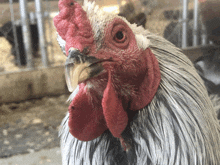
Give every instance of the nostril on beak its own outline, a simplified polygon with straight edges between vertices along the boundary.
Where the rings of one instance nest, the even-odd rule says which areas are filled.
[[[81,63],[85,60],[83,60],[85,55],[81,53],[78,49],[71,47],[68,52],[69,53],[68,56],[67,61],[68,63],[72,63],[74,61],[76,63]]]
[[[81,52],[77,49],[72,47],[68,50],[68,57],[75,56],[75,55],[80,53]]]

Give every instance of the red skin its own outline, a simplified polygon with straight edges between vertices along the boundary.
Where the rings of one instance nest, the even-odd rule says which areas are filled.
[[[92,32],[91,26],[85,12],[76,2],[74,6],[68,5],[73,1],[69,0],[63,0],[59,2],[60,14],[54,18],[54,23],[60,36],[66,41],[66,51],[67,53],[70,47],[78,48],[81,52],[85,47],[89,48],[89,55],[101,59],[112,59],[114,62],[104,62],[103,64],[104,72],[98,76],[80,84],[79,91],[69,106],[69,123],[70,133],[79,140],[88,141],[98,137],[106,130],[109,129],[113,136],[120,138],[122,133],[127,125],[129,120],[129,111],[135,111],[144,108],[153,98],[156,92],[160,82],[160,72],[158,63],[155,57],[149,48],[145,50],[138,48],[134,34],[127,24],[121,18],[116,18],[107,24],[105,30],[103,45],[101,49],[97,51]],[[114,36],[118,31],[122,31],[124,36],[123,38],[119,40]],[[92,88],[88,90],[86,83],[94,84]],[[98,80],[103,80],[103,83],[97,85]],[[91,98],[97,98],[96,102]],[[76,16],[77,11],[79,16]],[[101,96],[97,93],[102,93]]]

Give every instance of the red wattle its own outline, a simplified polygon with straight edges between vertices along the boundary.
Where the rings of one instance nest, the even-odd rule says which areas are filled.
[[[105,120],[103,114],[102,107],[100,106],[95,109],[94,108],[86,93],[86,89],[84,84],[80,84],[79,91],[77,94],[74,98],[69,107],[69,123],[68,121],[69,129],[70,133],[75,137],[80,140],[84,141],[88,141],[96,138],[100,136],[104,131],[108,129],[105,123]]]
[[[107,126],[110,131],[114,137],[116,137],[120,138],[121,136],[121,134],[127,125],[128,121],[128,117],[127,114],[123,108],[122,103],[122,102],[118,97],[112,83],[111,76],[111,72],[109,71],[108,81],[107,86],[104,92],[102,102],[103,113],[107,124]]]

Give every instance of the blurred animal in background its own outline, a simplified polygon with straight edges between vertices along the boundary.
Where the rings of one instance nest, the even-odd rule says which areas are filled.
[[[140,4],[139,5],[140,9],[143,8],[141,9],[145,11],[143,12],[147,15],[151,15],[154,10],[158,5],[159,4],[158,0],[139,0]]]
[[[211,49],[207,51],[203,51],[203,56],[196,60],[195,62],[195,66],[199,74],[202,78],[203,79],[208,90],[209,94],[212,99],[214,99],[218,100],[218,103],[220,102],[220,49],[220,1],[215,0],[217,1],[204,1],[200,2],[200,12],[202,23],[203,23],[206,30],[208,40],[213,42],[212,49]],[[219,108],[216,109],[218,114],[218,117],[220,120],[220,104],[218,104]]]
[[[200,12],[202,20],[203,23],[206,28],[208,39],[208,40],[213,41],[214,44],[219,45],[220,45],[220,1],[218,0],[213,0],[211,1],[205,1],[200,3]]]
[[[220,66],[219,68],[220,62],[220,50],[218,49],[217,49],[199,58],[195,61],[195,66],[198,71],[199,75],[201,76],[205,83],[208,91],[211,94],[219,94],[220,96]]]
[[[164,17],[168,20],[176,20],[176,21],[182,17],[182,10],[165,10],[163,13]],[[193,10],[188,10],[188,19],[191,20],[193,19]]]
[[[195,61],[195,66],[199,74],[202,78],[204,82],[209,94],[212,99],[212,100],[216,100],[214,102],[216,108],[218,119],[220,120],[220,79],[220,48],[217,48],[202,56]]]
[[[200,9],[199,13],[201,17],[199,17],[198,28],[198,34],[199,40],[198,38],[199,44],[198,42],[199,46],[201,43],[202,27],[202,23],[205,27],[205,29],[208,39],[208,41],[212,41],[215,45],[220,45],[220,1],[215,0],[213,1],[201,1],[199,5],[200,5]],[[164,31],[164,37],[178,47],[181,47],[182,41],[182,23],[177,21],[179,20],[177,19],[181,19],[182,14],[182,10],[166,10],[168,11],[164,11],[164,17],[169,20],[173,20],[172,21],[171,23],[167,25],[166,29]],[[188,10],[188,25],[187,30],[188,28],[187,36],[188,46],[192,46],[193,32],[193,14],[194,10]]]
[[[24,46],[24,42],[22,32],[22,28],[20,24],[16,25],[15,24],[17,38],[18,44],[18,50],[19,55],[16,54],[16,47],[15,38],[13,32],[12,22],[11,21],[7,21],[1,28],[0,26],[0,37],[5,37],[7,40],[11,45],[11,54],[13,54],[15,58],[15,62],[17,66],[18,64],[18,58],[20,58],[20,61],[21,65],[26,65],[27,63],[26,59],[26,55]],[[34,58],[38,56],[39,42],[38,29],[36,24],[32,24],[30,25],[31,39],[32,43],[31,44]]]
[[[164,31],[164,38],[166,39],[172,43],[176,46],[178,47],[182,47],[182,23],[181,23],[177,21],[171,21],[166,27]],[[188,22],[187,31],[187,41],[188,45],[186,46],[193,46],[193,20],[191,20]],[[198,24],[198,44],[202,44],[201,43],[202,25],[200,21]]]
[[[167,20],[171,20],[171,22],[166,26],[163,37],[178,47],[182,47],[182,22],[179,22],[179,21],[182,17],[182,10],[167,10],[163,12],[164,16]],[[193,46],[193,25],[194,27],[193,14],[194,10],[188,10],[188,14],[187,37],[187,41],[188,45],[186,46]],[[198,44],[201,44],[202,24],[201,19],[198,23]]]
[[[58,41],[67,58],[66,63],[66,79],[68,88],[72,93],[69,98],[70,103],[69,110],[61,125],[60,131],[62,158],[63,165],[95,165],[99,164],[130,165],[153,165],[157,164],[162,165],[172,164],[184,165],[188,164],[207,165],[218,165],[220,161],[220,126],[218,122],[217,115],[203,82],[192,63],[181,51],[168,41],[163,38],[153,34],[141,27],[130,23],[124,18],[114,14],[104,12],[91,2],[85,1],[83,7],[73,0],[59,0],[59,7],[60,12],[54,19],[54,24],[58,33]]]
[[[158,3],[157,0],[142,0],[134,2],[135,1],[128,0],[127,3],[123,4],[120,8],[120,11],[118,15],[124,17],[132,24],[134,23],[138,25],[139,27],[140,25],[143,26],[144,28],[146,27],[147,17],[147,16],[151,14],[156,7]]]
[[[135,23],[139,26],[141,25],[142,27],[143,25],[144,29],[147,21],[147,18],[145,14],[145,13],[137,11],[135,9],[133,2],[130,2],[126,4],[120,8],[120,13],[118,15],[126,18],[129,22],[133,24],[134,23]]]

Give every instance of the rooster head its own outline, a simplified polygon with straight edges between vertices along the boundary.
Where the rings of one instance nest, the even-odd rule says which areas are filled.
[[[122,138],[122,134],[136,112],[149,104],[153,98],[156,92],[160,82],[160,71],[157,59],[152,52],[149,46],[149,41],[146,36],[147,31],[142,28],[135,25],[131,25],[125,18],[109,13],[104,12],[93,3],[85,1],[83,7],[73,0],[59,0],[59,6],[60,12],[54,19],[54,24],[58,33],[58,41],[65,54],[67,55],[66,68],[66,79],[69,90],[73,93],[74,97],[70,97],[71,101],[69,108],[69,130],[72,135],[82,141],[88,141],[98,137],[108,129],[115,138]]]

